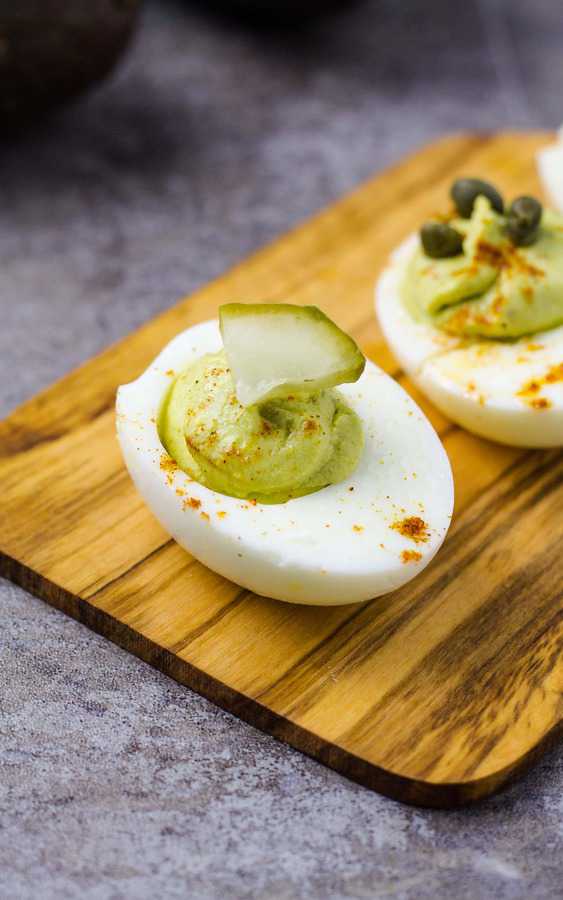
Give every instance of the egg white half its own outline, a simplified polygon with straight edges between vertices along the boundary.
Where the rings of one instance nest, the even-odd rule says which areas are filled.
[[[558,133],[558,138],[557,142],[545,148],[538,152],[536,157],[539,174],[547,193],[553,204],[559,211],[563,213],[563,126]]]
[[[510,342],[487,340],[468,340],[446,334],[433,326],[414,321],[401,300],[400,289],[406,262],[417,246],[418,236],[411,236],[395,253],[376,285],[376,311],[382,331],[397,360],[413,381],[448,418],[470,431],[497,442],[517,446],[541,448],[563,446],[563,380],[551,380],[554,370],[563,364],[563,326]]]
[[[448,457],[432,426],[405,390],[369,361],[359,382],[338,389],[363,422],[366,448],[356,469],[348,480],[283,504],[255,504],[217,493],[190,479],[182,470],[172,468],[158,436],[156,420],[172,377],[201,355],[219,350],[222,344],[217,321],[208,321],[187,330],[173,339],[138,380],[119,388],[117,398],[117,432],[126,464],[137,488],[156,517],[177,542],[208,567],[255,593],[293,603],[332,605],[361,602],[396,589],[416,575],[430,562],[442,543],[450,523],[453,505],[453,482]],[[427,540],[417,542],[401,533],[400,524],[412,516],[427,524]]]

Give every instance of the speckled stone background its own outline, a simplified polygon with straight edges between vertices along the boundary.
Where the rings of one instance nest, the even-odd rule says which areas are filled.
[[[0,143],[0,413],[5,414],[20,401],[405,152],[442,133],[462,127],[551,127],[563,120],[563,16],[559,0],[467,0],[463,3],[384,0],[354,6],[306,31],[257,33],[188,4],[150,3],[136,43],[116,76],[87,100],[27,136]],[[553,751],[519,785],[474,808],[454,813],[413,810],[368,792],[253,730],[6,582],[0,584],[0,896],[7,898],[118,900],[125,898],[280,898],[396,898],[428,900],[563,897],[563,752]]]

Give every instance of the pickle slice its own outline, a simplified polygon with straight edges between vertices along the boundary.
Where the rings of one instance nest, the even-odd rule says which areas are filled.
[[[219,309],[221,333],[238,400],[245,406],[296,393],[311,393],[338,385],[357,381],[363,372],[365,359],[354,340],[344,332],[317,307],[285,304],[251,304],[229,303]]]

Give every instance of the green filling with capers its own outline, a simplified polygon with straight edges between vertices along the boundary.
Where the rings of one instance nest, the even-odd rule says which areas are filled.
[[[453,335],[499,339],[516,338],[555,327],[563,323],[563,217],[543,208],[534,198],[520,197],[505,211],[502,199],[495,189],[474,179],[465,179],[451,190],[456,210],[448,222],[427,223],[421,230],[420,245],[409,260],[402,284],[402,299],[415,320],[427,322]],[[481,190],[483,184],[490,190]]]

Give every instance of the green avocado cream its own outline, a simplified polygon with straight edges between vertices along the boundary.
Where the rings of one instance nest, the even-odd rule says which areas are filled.
[[[343,480],[354,470],[363,449],[363,434],[360,421],[335,390],[324,390],[310,395],[296,394],[245,408],[238,402],[225,353],[206,354],[175,378],[160,413],[159,435],[167,451],[189,476],[213,490],[236,497],[268,503],[282,503]]]
[[[402,298],[412,316],[419,321],[425,321],[453,335],[499,339],[514,338],[553,328],[563,322],[563,217],[544,209],[537,239],[529,246],[515,246],[506,234],[506,217],[494,211],[486,197],[478,196],[469,219],[454,219],[450,225],[463,235],[463,253],[453,257],[434,259],[426,256],[421,246],[414,253],[407,266],[402,286]]]

